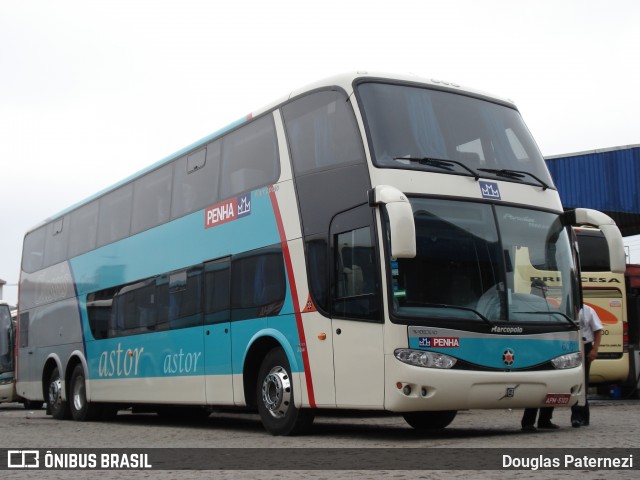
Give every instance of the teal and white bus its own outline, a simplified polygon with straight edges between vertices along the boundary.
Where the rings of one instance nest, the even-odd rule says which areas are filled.
[[[543,159],[513,103],[453,84],[405,76],[359,73],[338,76],[300,89],[33,228],[25,235],[19,298],[17,393],[31,401],[44,401],[55,419],[94,420],[125,407],[203,411],[222,406],[257,410],[266,429],[274,435],[301,433],[320,409],[351,409],[398,412],[416,429],[444,428],[461,409],[500,409],[574,404],[583,392],[580,338],[576,322],[580,293],[571,224],[590,224],[602,229],[611,245],[612,269],[623,259],[621,234],[608,216],[582,209],[565,214]],[[531,276],[553,279],[554,302],[545,301],[530,290]]]

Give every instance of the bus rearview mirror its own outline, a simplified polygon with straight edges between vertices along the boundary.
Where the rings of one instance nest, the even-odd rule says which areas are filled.
[[[597,210],[582,208],[578,208],[567,212],[569,222],[574,226],[589,225],[599,228],[603,234],[607,242],[609,252],[610,268],[613,273],[624,273],[626,269],[626,264],[623,239],[619,229],[613,219],[607,215]]]
[[[414,258],[416,255],[416,239],[415,226],[412,208],[408,199],[404,193],[398,189],[394,187],[386,185],[380,185],[369,191],[369,202],[371,206],[381,205],[385,205],[389,223],[391,250],[391,256],[395,258]]]

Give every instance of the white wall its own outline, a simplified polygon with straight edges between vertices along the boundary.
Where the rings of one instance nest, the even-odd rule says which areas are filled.
[[[627,255],[626,263],[631,264],[640,264],[640,234],[635,236],[625,237],[623,239],[625,247],[625,251]]]

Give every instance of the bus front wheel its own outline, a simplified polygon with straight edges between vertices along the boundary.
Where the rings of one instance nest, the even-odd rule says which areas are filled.
[[[412,427],[417,430],[426,431],[442,429],[447,427],[454,419],[457,413],[456,409],[449,411],[416,412],[408,412],[403,415],[406,422]]]
[[[50,413],[55,419],[64,420],[70,418],[70,412],[68,403],[62,399],[62,380],[58,369],[56,366],[51,373],[48,383],[47,405],[48,407],[47,413]]]
[[[304,433],[312,424],[314,416],[310,410],[297,408],[294,403],[294,397],[297,393],[294,389],[294,383],[291,376],[291,369],[284,349],[277,347],[268,352],[261,365],[258,376],[257,388],[258,408],[262,423],[267,431],[273,435],[294,435]]]
[[[88,402],[86,394],[86,388],[85,375],[83,366],[79,364],[74,368],[70,382],[70,402],[69,404],[71,415],[75,421],[88,421],[96,419],[99,415],[99,409],[97,405]]]

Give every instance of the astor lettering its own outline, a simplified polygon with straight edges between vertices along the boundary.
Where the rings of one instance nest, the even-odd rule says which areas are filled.
[[[138,372],[140,357],[144,349],[143,347],[131,349],[123,350],[119,342],[116,349],[102,352],[99,362],[98,373],[99,377],[119,377],[136,376]]]
[[[164,361],[164,374],[187,373],[195,373],[198,367],[198,362],[202,352],[198,352],[184,353],[181,347],[179,353],[166,355]]]

